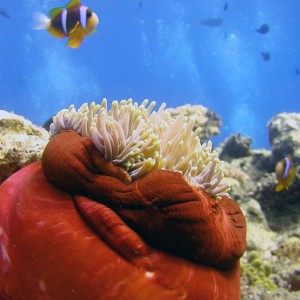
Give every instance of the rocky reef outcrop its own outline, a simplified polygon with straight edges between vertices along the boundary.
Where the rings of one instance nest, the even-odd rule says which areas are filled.
[[[247,250],[241,261],[242,269],[241,285],[242,299],[300,299],[300,196],[299,162],[300,138],[300,114],[294,113],[288,114],[284,113],[274,116],[268,123],[271,151],[263,149],[259,150],[250,150],[248,156],[232,159],[227,159],[225,174],[232,186],[231,194],[238,202],[247,220]],[[296,173],[295,180],[288,189],[280,192],[275,191],[276,180],[275,169],[276,163],[287,155],[291,155]],[[225,141],[222,147],[228,147]],[[230,152],[230,146],[226,151]]]
[[[2,110],[0,110],[0,183],[1,183],[12,174],[15,172],[31,163],[40,159],[44,149],[49,139],[49,133],[44,129],[33,124],[28,120],[15,114]]]
[[[300,166],[300,113],[281,113],[274,116],[268,123],[269,135],[269,139],[272,149],[272,156],[275,162],[290,154],[293,158],[295,166]]]
[[[170,112],[172,117],[175,117],[181,113],[183,113],[188,117],[193,117],[195,120],[194,130],[199,127],[202,129],[199,136],[201,141],[203,142],[211,137],[211,136],[219,134],[222,124],[220,116],[211,110],[201,105],[192,105],[188,104],[186,105],[180,106],[176,108],[171,108],[165,109]]]
[[[232,135],[226,139],[225,139],[224,143],[220,146],[221,150],[220,151],[220,158],[223,160],[229,161],[236,158],[245,157],[250,155],[250,152],[252,140],[251,137],[243,137],[241,133],[237,133],[236,135]]]

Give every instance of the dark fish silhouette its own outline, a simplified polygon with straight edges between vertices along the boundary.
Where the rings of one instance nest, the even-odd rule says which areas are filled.
[[[45,120],[44,124],[41,126],[48,131],[50,130],[50,125],[51,125],[53,121],[53,117],[49,118],[46,122]]]
[[[225,3],[223,9],[225,11],[227,11],[228,7],[228,3]]]
[[[264,61],[269,61],[271,58],[271,54],[268,52],[260,52],[261,55]]]
[[[296,68],[295,70],[295,74],[298,76],[300,73],[299,68]]]
[[[7,18],[10,18],[10,16],[5,9],[0,8],[0,15],[1,15]]]
[[[140,1],[138,5],[138,8],[142,8],[143,4],[143,1]]]
[[[223,19],[219,18],[210,18],[202,20],[198,23],[201,25],[202,25],[210,27],[220,27],[223,23]]]
[[[270,29],[269,25],[267,24],[263,24],[259,27],[261,28],[256,29],[256,33],[257,32],[261,34],[266,34]]]

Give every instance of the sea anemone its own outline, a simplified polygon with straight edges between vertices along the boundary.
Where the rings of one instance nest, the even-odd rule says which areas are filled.
[[[51,134],[55,135],[64,130],[74,130],[84,137],[91,137],[95,145],[105,159],[123,168],[130,174],[131,178],[135,180],[156,169],[165,169],[182,173],[189,184],[196,188],[205,190],[211,196],[219,198],[227,194],[228,184],[222,181],[223,177],[223,164],[220,160],[216,151],[212,149],[211,141],[201,144],[199,137],[201,127],[193,131],[195,120],[187,117],[182,113],[174,118],[165,109],[165,102],[161,105],[157,112],[152,110],[156,103],[152,102],[147,106],[149,100],[144,100],[140,106],[131,99],[119,101],[113,101],[110,109],[107,108],[107,100],[103,99],[101,104],[97,106],[94,102],[89,105],[85,103],[77,111],[72,104],[68,109],[63,109],[54,117],[50,129]]]

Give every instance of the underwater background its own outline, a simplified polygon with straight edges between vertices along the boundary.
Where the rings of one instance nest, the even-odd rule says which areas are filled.
[[[60,110],[74,103],[77,108],[84,102],[101,101],[104,96],[110,101],[131,98],[138,102],[146,98],[157,101],[157,109],[162,102],[166,102],[168,107],[175,107],[189,103],[203,105],[211,109],[222,117],[221,135],[214,139],[217,144],[231,134],[239,132],[252,138],[254,148],[262,147],[269,148],[267,123],[276,113],[300,111],[300,79],[299,22],[300,2],[289,0],[266,1],[258,0],[246,1],[162,0],[148,1],[132,0],[98,1],[86,0],[81,2],[92,9],[99,16],[99,22],[96,32],[86,37],[78,49],[67,48],[67,39],[56,39],[45,31],[33,30],[33,15],[37,10],[46,14],[53,8],[67,5],[68,1],[32,0],[14,1],[0,0],[0,36],[1,40],[0,61],[0,108],[26,117],[36,124],[41,125]],[[268,26],[267,33],[260,29],[263,24]]]

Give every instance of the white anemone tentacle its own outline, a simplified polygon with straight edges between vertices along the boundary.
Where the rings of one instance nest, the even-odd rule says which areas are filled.
[[[54,116],[50,129],[51,134],[55,135],[64,130],[75,130],[85,137],[90,137],[103,157],[113,163],[126,169],[134,181],[155,169],[166,169],[182,173],[185,178],[193,187],[204,190],[210,195],[217,198],[226,194],[230,186],[223,181],[223,165],[217,154],[213,149],[211,141],[201,144],[199,137],[202,128],[197,128],[194,132],[195,119],[187,117],[183,112],[173,118],[169,112],[165,111],[166,103],[161,104],[157,112],[153,110],[156,104],[153,100],[148,106],[148,99],[144,100],[141,105],[131,99],[118,101],[113,101],[109,110],[105,97],[100,104],[90,103],[84,103],[77,111],[73,104],[67,109],[63,109]]]

